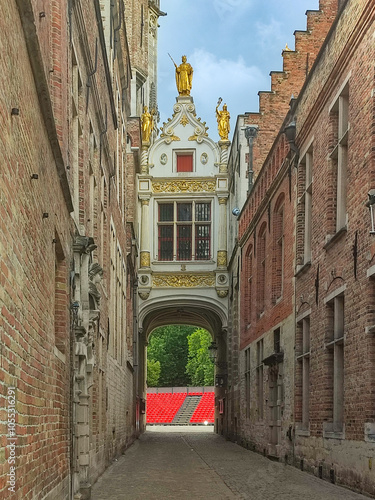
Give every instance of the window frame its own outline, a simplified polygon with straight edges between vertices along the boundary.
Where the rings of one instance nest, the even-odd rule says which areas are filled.
[[[350,102],[349,101],[350,96],[349,77],[342,86],[329,110],[330,118],[332,125],[332,130],[334,139],[329,156],[331,161],[334,173],[335,201],[335,206],[333,212],[335,216],[334,225],[332,229],[335,234],[346,228],[347,222],[347,185],[348,163],[348,137],[350,128],[349,115]]]
[[[196,171],[195,164],[195,151],[193,150],[187,149],[184,149],[180,150],[174,150],[173,155],[174,165],[173,170],[175,173],[182,174],[190,174],[195,172]],[[178,168],[178,157],[185,157],[187,156],[191,156],[192,158],[192,170],[190,171],[179,171]]]
[[[206,199],[192,200],[188,199],[186,200],[156,200],[157,226],[157,240],[156,259],[159,262],[206,262],[212,260],[212,221],[213,223],[212,210],[213,206],[212,199]],[[172,248],[172,253],[168,252],[171,258],[160,258],[163,250],[161,245],[162,241],[160,236],[162,227],[167,227],[171,228]],[[163,205],[173,205],[172,214],[172,220],[160,220],[160,207]],[[185,205],[191,205],[191,218],[186,220],[179,217],[178,209],[179,205]],[[189,253],[188,258],[181,258],[182,248],[179,243],[186,237],[190,244],[185,250]],[[203,218],[203,220],[198,217],[197,208],[198,205],[207,205],[206,211],[208,211],[207,219]],[[190,236],[186,230],[187,236],[182,236],[183,228],[191,228]],[[207,258],[196,258],[200,251],[207,254]],[[208,242],[208,250],[203,243],[203,248],[199,250],[199,242]],[[200,228],[208,228],[208,235],[200,234],[200,231],[205,232]]]

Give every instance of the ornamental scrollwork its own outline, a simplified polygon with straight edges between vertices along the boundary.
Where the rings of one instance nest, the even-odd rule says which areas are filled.
[[[153,283],[154,287],[192,288],[195,287],[213,287],[215,284],[215,278],[214,274],[208,274],[210,273],[202,274],[157,274],[155,273],[153,277]]]
[[[152,188],[154,193],[168,193],[191,192],[195,193],[198,192],[215,192],[216,184],[214,180],[176,180],[174,181],[166,181],[152,182]]]
[[[186,115],[183,115],[180,121],[180,123],[184,128],[189,122],[189,121]]]

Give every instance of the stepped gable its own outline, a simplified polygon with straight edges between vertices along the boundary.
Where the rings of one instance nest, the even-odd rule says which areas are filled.
[[[306,31],[298,30],[294,32],[295,40],[295,49],[291,50],[286,47],[282,52],[283,62],[283,71],[271,71],[271,91],[259,91],[259,112],[245,113],[245,125],[258,126],[259,132],[254,142],[254,173],[256,178],[260,170],[273,142],[288,111],[292,96],[297,97],[326,37],[328,32],[337,13],[337,0],[319,0],[319,10],[310,10],[306,12],[307,22]]]

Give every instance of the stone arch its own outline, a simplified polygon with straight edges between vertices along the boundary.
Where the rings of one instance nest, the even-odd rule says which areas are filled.
[[[174,324],[192,324],[207,329],[213,337],[220,335],[222,331],[227,329],[227,315],[219,301],[205,300],[204,297],[189,297],[178,294],[171,297],[166,297],[160,298],[154,301],[150,300],[147,303],[140,311],[139,316],[139,327],[147,340],[149,335],[156,327]]]

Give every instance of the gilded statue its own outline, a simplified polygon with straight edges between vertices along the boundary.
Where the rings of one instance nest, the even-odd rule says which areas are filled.
[[[149,107],[145,106],[143,112],[141,116],[142,140],[142,142],[149,142],[151,134],[154,128],[154,123],[153,116],[149,113],[148,108]]]
[[[228,136],[230,131],[230,114],[227,109],[227,105],[225,104],[224,103],[222,111],[219,111],[219,107],[223,99],[219,98],[216,108],[216,114],[218,125],[218,130],[221,140],[228,140]]]
[[[182,57],[182,63],[178,66],[173,60],[171,56],[170,56],[175,66],[176,70],[175,74],[176,78],[176,83],[179,94],[185,96],[189,96],[192,87],[193,69],[191,65],[187,62],[187,58],[184,54]]]

